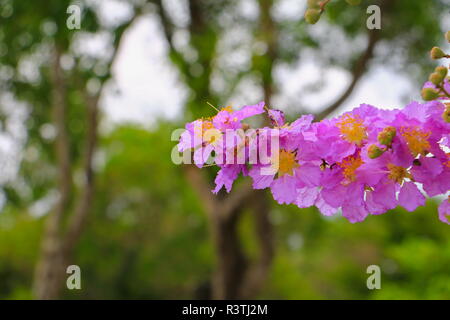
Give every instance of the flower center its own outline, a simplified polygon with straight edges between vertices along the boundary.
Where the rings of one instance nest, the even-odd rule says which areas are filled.
[[[445,163],[444,161],[444,165],[449,168],[450,168],[450,153],[445,154],[447,155],[447,159],[448,159]]]
[[[194,134],[198,137],[204,139],[207,134],[208,130],[210,130],[214,128],[214,127],[211,121],[207,120],[202,120],[201,122],[201,126],[200,124],[196,124],[194,128]],[[211,142],[207,140],[211,140],[211,137],[208,138],[210,139],[206,139],[207,142]]]
[[[363,140],[367,138],[366,129],[363,124],[363,120],[357,116],[353,116],[349,114],[344,114],[341,118],[337,124],[337,126],[340,130],[341,133],[347,141],[355,143],[360,145]]]
[[[401,128],[401,133],[405,140],[409,149],[414,157],[420,154],[425,156],[427,153],[430,146],[428,139],[431,133],[429,132],[424,132],[420,130],[416,127],[411,127],[407,128]]]
[[[339,167],[343,168],[343,174],[347,182],[352,182],[356,180],[356,173],[355,171],[364,163],[361,158],[359,154],[355,155],[357,156],[350,156],[346,158],[340,163],[337,163]]]
[[[392,164],[388,164],[387,166],[389,170],[389,173],[388,178],[400,184],[402,183],[405,178],[413,179],[412,178],[412,176],[405,167],[397,166]]]
[[[233,111],[232,107],[230,106],[226,106],[228,107],[224,107],[220,110],[223,111],[227,111],[228,113],[232,113]]]
[[[278,158],[279,163],[278,168],[278,176],[280,177],[286,174],[290,175],[292,176],[294,172],[294,169],[299,167],[300,166],[297,162],[295,158],[297,153],[293,152],[292,152],[282,149],[279,153],[279,160]]]

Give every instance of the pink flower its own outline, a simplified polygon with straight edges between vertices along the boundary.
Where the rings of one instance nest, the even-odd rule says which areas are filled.
[[[265,112],[263,102],[234,111],[230,108],[221,109],[215,117],[195,121],[187,124],[178,146],[179,151],[194,149],[194,163],[201,167],[214,151],[216,163],[220,168],[215,180],[216,186],[212,192],[216,193],[224,187],[228,193],[240,173],[251,176],[254,189],[270,188],[274,199],[281,204],[295,204],[301,208],[316,206],[322,214],[329,216],[341,209],[343,216],[353,223],[362,221],[369,215],[381,214],[400,205],[410,212],[425,204],[424,190],[428,196],[447,195],[450,187],[450,124],[444,121],[442,115],[446,106],[437,100],[423,104],[412,102],[402,109],[382,110],[365,104],[336,118],[313,123],[313,115],[305,115],[291,123],[286,123],[284,113],[278,110],[267,110],[272,126],[243,132],[242,119]],[[439,206],[439,219],[448,224],[450,197]]]
[[[264,107],[265,103],[263,101],[255,105],[245,106],[241,110],[233,111],[231,107],[222,108],[216,115],[210,118],[196,120],[190,123],[186,124],[186,131],[182,133],[178,146],[178,151],[183,152],[189,149],[194,149],[194,164],[201,168],[215,149],[219,154],[223,154],[225,142],[223,138],[223,134],[227,130],[233,130],[242,128],[241,121],[247,118],[264,112]],[[229,144],[226,148],[234,148],[238,142],[235,144]]]
[[[306,160],[303,156],[308,154],[307,148],[299,147],[307,144],[302,144],[303,140],[302,132],[308,130],[312,120],[312,116],[304,116],[291,124],[283,124],[283,127],[279,129],[266,129],[270,136],[275,136],[279,138],[279,147],[274,149],[271,145],[271,161],[267,164],[256,164],[250,169],[249,174],[253,179],[253,187],[256,189],[262,189],[270,187],[275,200],[281,204],[284,203],[288,204],[296,201],[299,188],[314,187],[319,185],[321,172],[319,166],[320,163],[312,163]],[[280,119],[284,118],[279,111],[278,115]]]

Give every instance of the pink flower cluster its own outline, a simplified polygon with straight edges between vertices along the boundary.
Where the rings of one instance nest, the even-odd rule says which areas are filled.
[[[275,200],[281,204],[294,204],[301,208],[316,206],[323,215],[330,216],[342,209],[342,215],[352,222],[361,222],[370,214],[381,214],[399,205],[411,212],[425,203],[424,193],[431,197],[444,194],[445,198],[439,207],[439,219],[450,225],[446,217],[450,215],[450,125],[442,117],[446,107],[439,99],[423,104],[414,101],[403,109],[384,110],[365,104],[336,118],[313,122],[313,115],[305,115],[290,124],[286,122],[283,112],[266,108],[264,102],[235,111],[229,107],[221,109],[215,116],[188,123],[178,145],[178,150],[182,152],[194,150],[193,161],[199,168],[212,160],[220,169],[215,180],[214,194],[224,187],[230,193],[234,180],[241,174],[252,177],[254,189],[270,189]],[[266,114],[272,125],[253,129],[242,120],[258,114]]]

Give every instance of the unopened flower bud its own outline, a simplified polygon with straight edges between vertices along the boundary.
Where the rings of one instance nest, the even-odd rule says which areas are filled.
[[[346,2],[350,5],[359,5],[361,2],[361,0],[346,0]]]
[[[449,103],[446,107],[446,108],[442,116],[443,120],[448,123],[450,123],[450,105]]]
[[[392,143],[392,142],[396,135],[396,128],[392,126],[389,126],[385,128],[379,133],[377,138],[378,138],[379,143],[386,146],[390,146]]]
[[[441,75],[443,79],[447,76],[448,72],[448,68],[443,66],[438,66],[437,68],[436,66],[435,73],[437,73]]]
[[[321,15],[320,10],[316,9],[308,9],[305,13],[305,17],[306,21],[310,24],[314,24],[319,20],[320,16]]]
[[[433,72],[429,77],[429,81],[433,83],[433,84],[437,86],[443,81],[445,76],[444,77],[440,74],[436,72]]]
[[[311,9],[320,9],[320,0],[308,0],[307,3],[307,7]]]
[[[450,31],[447,31],[445,36],[447,41],[450,43]]]
[[[433,47],[430,53],[431,58],[435,60],[438,59],[440,59],[446,56],[446,55],[442,49],[438,47]]]
[[[421,92],[421,94],[422,98],[426,101],[430,101],[435,99],[438,98],[439,94],[435,89],[431,88],[423,88]]]
[[[374,144],[373,144],[368,147],[368,154],[369,158],[374,159],[380,157],[384,152],[381,148]]]

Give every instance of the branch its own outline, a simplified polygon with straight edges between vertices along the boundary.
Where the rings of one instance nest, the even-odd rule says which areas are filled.
[[[76,206],[75,210],[68,223],[66,236],[64,240],[63,249],[63,254],[65,258],[72,253],[72,251],[80,237],[87,217],[91,209],[94,196],[94,179],[93,160],[98,138],[98,130],[99,102],[103,87],[103,85],[100,91],[94,96],[89,95],[85,88],[84,91],[84,98],[87,111],[86,122],[87,120],[87,129],[86,142],[84,152],[84,162],[83,166],[84,182],[82,193]],[[140,16],[140,12],[138,8],[136,14],[127,22],[119,27],[114,44],[115,49],[108,65],[110,69],[117,58],[123,36],[128,27]]]
[[[239,298],[246,299],[254,297],[264,283],[264,281],[268,275],[274,254],[273,231],[273,226],[270,220],[269,211],[270,206],[268,202],[267,196],[264,190],[257,190],[253,195],[251,203],[255,220],[256,233],[256,237],[259,244],[259,258],[248,266],[245,277],[243,277],[243,283],[240,289]]]
[[[94,193],[94,183],[93,158],[98,138],[97,125],[98,127],[98,102],[100,94],[98,94],[94,97],[90,96],[85,92],[85,98],[87,109],[87,134],[85,150],[84,166],[83,170],[85,179],[82,194],[74,213],[69,222],[63,250],[65,254],[71,253],[81,235],[86,218],[92,206],[92,202]]]
[[[184,75],[188,75],[189,63],[185,60],[183,56],[175,47],[172,39],[174,31],[173,30],[174,28],[172,23],[167,15],[165,11],[161,0],[152,0],[158,8],[159,14],[161,21],[162,26],[163,34],[169,46],[170,55],[171,55],[174,61],[182,70]]]
[[[266,104],[270,106],[272,96],[274,93],[273,68],[274,68],[275,62],[278,57],[277,35],[277,31],[271,12],[273,4],[273,0],[265,0],[263,1],[259,1],[260,17],[260,28],[262,29],[262,33],[263,39],[267,46],[267,54],[268,58],[264,67],[264,70],[262,70],[262,83],[264,95],[264,100]]]
[[[236,209],[242,206],[242,204],[246,202],[255,192],[252,187],[252,182],[249,180],[245,180],[234,190],[223,199],[220,204],[221,208],[221,219],[226,220],[232,219],[232,216],[240,213],[241,211]]]
[[[60,65],[61,49],[55,45],[52,54],[52,63],[50,73],[50,80],[52,87],[52,92],[51,100],[53,112],[54,123],[57,130],[57,135],[55,143],[55,149],[58,171],[58,180],[59,198],[54,210],[52,210],[47,219],[41,247],[41,255],[36,268],[33,286],[33,293],[36,298],[41,299],[53,299],[58,297],[60,286],[60,278],[62,273],[61,248],[61,224],[64,214],[68,209],[72,184],[72,176],[70,158],[70,146],[66,123],[67,113],[67,90],[63,73]],[[56,267],[58,272],[53,272]]]
[[[338,109],[347,98],[351,95],[360,79],[361,79],[364,73],[366,72],[369,61],[372,59],[375,47],[378,42],[380,38],[379,31],[373,30],[369,32],[368,43],[366,49],[359,58],[356,62],[353,68],[352,75],[352,80],[347,88],[337,100],[332,104],[326,108],[317,115],[316,120],[320,120],[326,117],[333,112]]]
[[[193,165],[184,165],[183,168],[185,174],[188,181],[196,192],[204,205],[208,215],[213,215],[217,206],[216,204],[217,200],[211,191],[212,187],[207,181],[207,180],[203,175],[201,171]]]
[[[70,146],[69,137],[67,129],[67,90],[62,70],[60,64],[61,52],[59,47],[54,47],[52,66],[50,73],[50,79],[52,83],[52,98],[54,122],[56,127],[57,133],[55,148],[58,170],[58,188],[60,192],[60,196],[54,215],[54,219],[53,223],[59,224],[68,205],[72,186],[72,177],[70,155]]]

